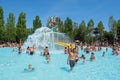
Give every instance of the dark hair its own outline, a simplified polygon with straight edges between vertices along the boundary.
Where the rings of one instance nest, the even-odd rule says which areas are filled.
[[[27,50],[29,47],[28,45]]]
[[[95,55],[94,54],[93,51],[91,54]]]

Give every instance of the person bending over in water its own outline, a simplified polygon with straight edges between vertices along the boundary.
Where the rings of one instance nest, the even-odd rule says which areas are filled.
[[[67,64],[71,65],[70,66],[70,71],[72,71],[75,65],[75,56],[73,51],[75,51],[73,50],[75,49],[71,50],[70,54],[68,55]]]
[[[50,61],[50,56],[49,51],[47,46],[44,51],[46,51],[44,53],[46,57],[47,63],[51,62]]]
[[[91,61],[96,60],[94,53],[92,51],[90,59]]]
[[[83,55],[79,58],[82,58],[84,64],[86,60],[86,57],[82,54]]]

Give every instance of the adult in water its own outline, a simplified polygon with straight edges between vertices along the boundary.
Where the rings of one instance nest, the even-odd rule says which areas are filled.
[[[76,56],[73,51],[75,51],[73,50],[75,49],[71,50],[70,54],[68,55],[67,64],[71,65],[70,66],[70,71],[72,71],[75,65],[75,58],[76,60],[75,56]]]

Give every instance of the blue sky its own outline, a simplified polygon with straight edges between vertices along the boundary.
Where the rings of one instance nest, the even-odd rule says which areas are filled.
[[[48,18],[51,16],[56,16],[60,17],[63,21],[68,17],[70,17],[73,21],[78,23],[79,25],[83,19],[84,21],[85,19],[86,25],[90,19],[93,19],[95,23],[95,27],[101,19],[103,22],[106,30],[110,29],[108,28],[108,24],[109,16],[115,16],[113,17],[117,20],[120,19],[120,0],[0,0],[0,6],[2,6],[4,10],[4,20],[6,20],[10,12],[13,12],[15,16],[17,22],[17,20],[19,15],[22,11],[26,13],[26,17],[27,23],[26,23],[28,27],[32,27],[33,25],[33,19],[35,19],[35,16],[39,16],[41,20],[43,25],[45,26]]]

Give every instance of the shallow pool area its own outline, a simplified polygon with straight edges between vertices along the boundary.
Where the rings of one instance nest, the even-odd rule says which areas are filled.
[[[106,53],[105,48],[102,48],[102,51],[98,51],[94,52],[96,57],[96,59],[95,61],[91,61],[89,60],[90,56],[90,54],[87,54],[82,50],[80,48],[79,52],[79,56],[81,56],[81,54],[85,54],[87,61],[83,64],[81,59],[79,59],[79,61],[75,66],[73,70],[73,71],[69,72],[70,68],[68,64],[67,63],[67,59],[68,55],[61,51],[61,54],[51,53],[51,59],[50,63],[47,63],[44,56],[42,56],[39,54],[30,55],[25,53],[23,53],[19,55],[18,52],[12,52],[12,48],[7,47],[5,48],[0,48],[0,80],[120,80],[120,55],[112,55],[112,49],[109,48],[107,52]],[[30,63],[34,68],[34,70],[32,71],[25,71],[25,70]],[[102,57],[102,54],[104,50],[106,54],[105,57]]]

